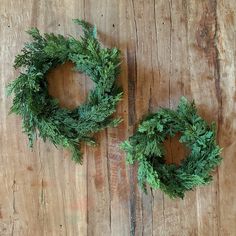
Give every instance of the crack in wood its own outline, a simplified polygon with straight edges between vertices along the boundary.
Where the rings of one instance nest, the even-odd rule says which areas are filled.
[[[107,171],[108,185],[109,201],[110,205],[109,203],[109,222],[110,234],[112,234],[112,230],[111,223],[112,222],[111,215],[112,214],[111,211],[111,184],[110,173],[111,175],[110,170],[110,164],[108,156],[108,132],[106,129],[106,143],[107,141],[106,148],[107,164]]]
[[[45,198],[44,190],[45,184],[43,178],[41,180],[41,190],[40,199],[41,205],[45,205],[45,201],[46,203]]]
[[[131,166],[133,167],[130,167],[130,176],[129,174],[130,182],[130,232],[131,236],[133,236],[135,235],[136,225],[136,188],[134,184],[135,182],[136,184],[135,178],[136,176],[135,167]]]
[[[218,119],[217,138],[219,143],[219,141],[221,124],[223,119],[223,106],[221,86],[220,83],[221,83],[220,78],[221,71],[220,70],[220,65],[219,48],[218,50],[219,42],[218,42],[220,31],[218,21],[217,9],[218,5],[217,4],[217,0],[215,0],[215,25],[214,44],[216,52],[215,67],[214,75],[215,73],[215,81],[216,93],[218,104]],[[220,229],[221,221],[220,223],[221,215],[220,217],[221,214],[219,204],[220,206],[220,199],[219,195],[220,191],[219,180],[219,168],[217,168],[217,184],[216,197],[218,205],[217,210],[218,218],[217,216],[217,220],[218,236],[220,233]]]
[[[18,213],[16,211],[16,203],[15,196],[16,188],[15,190],[16,186],[16,182],[15,178],[14,178],[12,186],[12,195],[13,199],[12,202],[13,214],[14,214]]]
[[[16,199],[15,194],[16,190],[16,186],[15,173],[14,176],[12,187],[12,207],[13,211],[12,222],[11,234],[12,236],[14,235],[15,225],[15,214],[17,213],[16,208]]]

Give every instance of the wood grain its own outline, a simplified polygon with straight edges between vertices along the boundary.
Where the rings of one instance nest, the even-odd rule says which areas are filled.
[[[13,1],[2,0],[0,6],[0,123],[0,235],[6,236],[57,235],[85,236],[104,235],[124,236],[128,235],[161,236],[217,235],[228,236],[236,235],[236,190],[234,181],[236,177],[236,86],[235,77],[236,65],[235,0],[201,0],[197,1],[177,0],[122,0],[118,1],[94,0],[17,0]],[[13,115],[8,116],[11,99],[6,97],[5,85],[17,76],[18,71],[14,71],[12,65],[15,56],[29,37],[23,32],[34,25],[44,32],[53,32],[78,37],[81,31],[71,22],[71,18],[82,18],[97,26],[100,40],[108,47],[118,46],[122,53],[122,71],[118,81],[124,91],[124,97],[117,109],[116,115],[122,117],[124,121],[118,128],[108,129],[96,135],[99,145],[95,148],[83,146],[84,161],[82,166],[76,165],[70,160],[70,154],[65,150],[57,149],[49,143],[38,139],[32,151],[28,147],[26,136],[21,131],[21,119]],[[195,100],[200,113],[208,121],[216,120],[218,128],[218,141],[223,148],[223,163],[214,173],[214,181],[209,185],[188,193],[183,200],[171,200],[159,191],[148,190],[148,195],[143,194],[137,186],[137,167],[126,166],[124,153],[119,149],[119,143],[131,135],[142,118],[149,112],[156,112],[160,106],[175,108],[181,95]],[[48,75],[51,94],[59,99],[61,105],[71,108],[82,103],[93,85],[89,78],[71,70],[72,65],[68,63],[57,68]],[[178,162],[185,153],[183,147],[178,144],[177,139],[167,141],[167,161]]]

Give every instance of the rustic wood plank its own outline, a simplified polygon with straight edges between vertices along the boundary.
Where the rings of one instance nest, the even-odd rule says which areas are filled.
[[[185,1],[167,1],[165,2],[159,2],[155,7],[156,19],[155,23],[156,27],[156,41],[157,59],[154,55],[153,63],[159,72],[156,74],[157,80],[153,87],[157,88],[159,87],[158,91],[154,91],[151,97],[154,97],[152,106],[153,108],[162,106],[174,108],[177,104],[180,97],[183,95],[191,99],[189,66],[188,62],[188,40],[187,36],[188,32],[187,25],[188,23],[187,6]],[[187,194],[184,200],[171,200],[167,197],[156,194],[155,192],[153,216],[155,227],[153,233],[155,235],[174,235],[178,232],[182,231],[182,235],[195,235],[197,227],[195,219],[196,217],[196,207],[194,203],[196,198],[194,193]],[[185,155],[184,149],[179,146],[176,137],[167,143],[167,161],[178,163]],[[188,211],[188,219],[187,221],[185,211]],[[166,84],[162,82],[166,80]],[[160,85],[158,87],[158,81]]]
[[[201,1],[197,3],[189,6],[189,15],[191,20],[189,26],[189,30],[196,27],[192,34],[188,35],[189,45],[192,49],[189,62],[191,74],[191,91],[202,116],[209,121],[216,120],[219,127],[220,125],[221,109],[219,101],[218,92],[219,80],[217,59],[216,37],[217,33],[216,10],[216,1]],[[218,221],[218,204],[217,206],[218,198],[218,185],[217,170],[216,172],[214,182],[208,186],[203,188],[198,188],[196,192],[197,196],[196,203],[197,203],[198,235],[218,235],[219,228]]]
[[[217,6],[217,12],[218,26],[219,30],[217,36],[217,44],[218,52],[219,74],[220,84],[219,88],[221,92],[221,100],[220,98],[222,113],[221,122],[219,132],[219,142],[224,148],[223,152],[224,160],[219,168],[219,199],[218,203],[219,209],[219,214],[218,218],[219,226],[219,235],[234,235],[236,231],[236,227],[234,222],[236,222],[236,201],[235,197],[236,191],[235,184],[232,182],[236,175],[235,171],[236,165],[235,157],[236,143],[236,119],[236,88],[235,75],[236,59],[235,55],[236,49],[236,32],[235,28],[236,18],[236,5],[235,1],[231,1],[218,1]]]
[[[236,210],[234,181],[235,177],[236,132],[235,81],[235,12],[236,6],[233,0],[206,0],[194,1],[178,0],[174,1],[136,0],[105,1],[59,0],[54,1],[20,0],[12,1],[2,0],[0,10],[0,110],[0,161],[0,235],[153,235],[235,235]],[[65,150],[55,148],[49,143],[38,139],[32,152],[28,149],[26,136],[21,133],[21,119],[13,115],[7,116],[12,101],[5,96],[5,85],[18,75],[12,68],[14,57],[28,38],[24,31],[33,26],[37,26],[41,31],[58,33],[78,36],[81,31],[71,22],[71,18],[83,18],[97,25],[99,36],[104,45],[109,47],[116,46],[122,50],[122,70],[119,81],[124,91],[124,99],[118,106],[116,115],[125,119],[120,126],[97,134],[98,146],[94,148],[83,146],[84,156],[83,166],[75,165],[70,159],[70,154]],[[119,148],[119,143],[133,133],[139,122],[148,112],[156,112],[160,106],[175,108],[181,95],[195,99],[201,115],[209,121],[216,120],[218,127],[218,141],[224,148],[223,152],[224,162],[214,173],[214,183],[186,194],[185,200],[171,200],[159,191],[148,190],[148,195],[143,194],[137,185],[137,166],[132,167],[125,164],[125,155]],[[68,63],[51,72],[48,76],[51,94],[59,99],[61,105],[71,108],[82,103],[93,85],[89,78],[71,71],[72,65]],[[179,162],[185,151],[175,138],[166,142],[168,162]]]

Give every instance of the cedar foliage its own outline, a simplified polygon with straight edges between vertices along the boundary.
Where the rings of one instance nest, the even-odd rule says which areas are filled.
[[[112,118],[111,115],[115,112],[116,106],[122,95],[122,91],[116,84],[116,80],[120,70],[120,53],[118,49],[114,48],[103,48],[96,37],[96,28],[84,21],[76,19],[74,22],[82,27],[84,35],[78,40],[72,37],[65,37],[61,35],[56,35],[52,33],[41,35],[37,28],[32,28],[27,33],[34,39],[30,42],[26,43],[20,54],[15,57],[14,67],[21,69],[20,75],[8,85],[8,94],[14,94],[13,103],[10,111],[21,116],[23,130],[28,136],[31,148],[37,134],[44,140],[49,139],[56,146],[61,146],[70,149],[72,153],[72,159],[77,162],[81,162],[82,156],[78,146],[83,142],[90,144],[96,144],[92,134],[110,126],[117,126],[121,120]],[[76,70],[86,74],[95,82],[95,88],[90,93],[85,103],[78,107],[72,110],[64,108],[60,108],[57,100],[51,97],[48,92],[48,84],[46,78],[47,73],[53,68],[68,61],[73,62]]]
[[[138,182],[145,191],[147,183],[152,189],[160,189],[172,198],[178,197],[183,198],[186,191],[190,190],[199,185],[204,185],[208,183],[212,180],[211,172],[220,162],[222,158],[220,156],[221,149],[216,143],[216,133],[215,124],[208,125],[198,114],[194,102],[188,102],[186,98],[182,97],[176,111],[174,110],[163,108],[154,114],[150,114],[139,126],[135,134],[127,140],[121,144],[121,148],[127,153],[127,162],[132,165],[138,162]],[[177,132],[181,132],[180,142],[186,145],[189,151],[189,155],[178,164],[167,164],[165,160],[165,150],[163,144],[169,134],[172,138]]]

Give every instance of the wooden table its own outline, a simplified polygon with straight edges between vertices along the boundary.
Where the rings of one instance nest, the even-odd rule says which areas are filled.
[[[235,17],[236,2],[232,0],[145,0],[40,0],[1,0],[0,11],[0,159],[0,235],[38,236],[65,235],[79,236],[90,235],[115,235],[119,236],[134,235],[188,236],[193,235],[209,236],[213,235],[232,236],[236,235],[236,104],[236,87],[235,76],[236,58]],[[24,31],[35,25],[43,32],[52,32],[78,37],[81,30],[71,22],[71,18],[81,18],[97,25],[99,38],[108,47],[118,46],[122,53],[122,71],[118,82],[124,89],[124,100],[119,104],[116,115],[120,115],[125,121],[117,128],[109,129],[96,135],[99,145],[95,148],[83,146],[84,161],[82,166],[76,165],[70,158],[70,153],[65,150],[57,149],[50,143],[39,140],[35,143],[33,151],[28,148],[27,139],[21,131],[21,119],[14,115],[8,116],[11,99],[6,97],[5,85],[19,74],[12,67],[14,57],[29,38]],[[119,143],[132,134],[141,118],[149,112],[158,110],[160,106],[175,108],[181,95],[195,100],[200,114],[208,121],[215,120],[218,126],[218,141],[223,148],[223,163],[214,173],[214,181],[208,186],[199,188],[187,194],[184,200],[171,200],[159,191],[148,191],[147,195],[141,192],[137,186],[136,174],[137,168],[126,166],[124,154],[119,148]],[[50,93],[59,99],[62,106],[71,107],[81,104],[94,84],[83,75],[71,71],[72,64],[66,64],[49,73]],[[166,141],[167,151],[167,161],[178,162],[185,152],[176,138]]]

